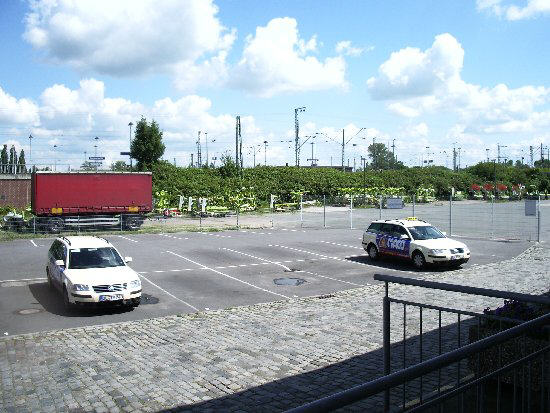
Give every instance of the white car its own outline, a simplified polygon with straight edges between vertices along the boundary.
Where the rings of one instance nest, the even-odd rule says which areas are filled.
[[[413,217],[403,219],[387,220],[377,220],[372,222],[363,235],[362,244],[370,259],[375,260],[381,255],[386,255],[410,259],[416,268],[421,269],[430,264],[448,265],[457,267],[469,260],[470,252],[467,246],[463,243],[446,237],[444,233],[428,223]]]
[[[76,304],[83,305],[89,305],[102,303],[121,304],[134,308],[140,304],[142,291],[141,282],[137,273],[126,264],[132,261],[131,257],[122,258],[114,246],[105,239],[91,236],[58,237],[49,249],[46,270],[49,287],[61,291],[65,307],[71,310]]]

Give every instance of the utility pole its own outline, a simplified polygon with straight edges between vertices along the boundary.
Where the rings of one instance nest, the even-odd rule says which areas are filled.
[[[375,137],[373,137],[372,140],[373,140],[372,147],[372,153],[373,157],[372,164],[373,170],[376,170],[376,164],[377,166],[376,157],[376,152],[375,141]]]
[[[236,134],[235,138],[236,138],[235,144],[236,154],[235,159],[235,163],[238,169],[242,169],[242,146],[241,127],[240,116],[236,116]]]
[[[457,153],[456,148],[457,147],[453,146],[453,171],[456,172],[457,170]]]
[[[198,131],[198,136],[196,144],[197,146],[197,167],[200,168],[202,164],[201,153],[201,143],[200,141],[201,131]]]
[[[486,148],[486,162],[489,162],[489,148]]]
[[[31,162],[32,158],[32,141],[33,137],[31,133],[29,136],[29,163]]]
[[[540,145],[540,157],[541,163],[544,159],[543,144],[542,142]]]
[[[458,150],[458,170],[462,169],[461,168],[461,147],[459,147]]]
[[[191,161],[190,166],[193,167],[194,165],[194,155],[195,154],[191,153]]]
[[[264,166],[266,166],[266,154],[268,141],[266,140],[264,140]]]
[[[530,153],[530,166],[533,167],[534,163],[534,157],[533,146],[531,146],[529,147]]]
[[[295,164],[298,168],[300,165],[300,151],[299,130],[299,126],[298,113],[303,112],[305,112],[306,108],[307,107],[305,107],[294,108],[295,112]]]
[[[344,171],[344,167],[345,149],[345,131],[346,130],[342,129],[342,165],[342,171]]]
[[[393,139],[392,146],[392,152],[393,160],[393,164],[396,165],[395,150],[395,140],[397,139]],[[392,168],[393,170],[393,167]]]
[[[501,164],[500,163],[500,159],[503,158],[505,158],[500,155],[501,150],[500,152],[501,147],[502,148],[506,148],[508,146],[504,145],[497,144],[497,163]]]
[[[133,123],[131,122],[130,121],[128,125],[130,130],[129,135],[129,142],[130,146],[129,148],[130,156],[129,154],[130,162],[130,170],[132,170],[132,158],[131,151],[132,133],[132,129]]]
[[[206,152],[206,164],[208,168],[209,166],[209,160],[208,143],[208,132],[205,132],[205,136]]]

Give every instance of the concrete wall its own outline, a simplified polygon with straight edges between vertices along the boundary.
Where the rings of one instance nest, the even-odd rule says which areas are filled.
[[[25,208],[31,201],[31,174],[25,174],[12,175],[8,174],[0,174],[0,206],[12,206],[18,208]]]

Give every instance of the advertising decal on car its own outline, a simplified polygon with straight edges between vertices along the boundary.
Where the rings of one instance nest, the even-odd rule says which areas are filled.
[[[410,241],[411,240],[407,240],[389,236],[387,235],[378,234],[376,238],[376,243],[380,252],[387,254],[397,255],[402,256],[409,257]]]

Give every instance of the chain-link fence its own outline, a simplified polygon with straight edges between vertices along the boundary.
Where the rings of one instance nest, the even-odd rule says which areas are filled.
[[[458,201],[451,200],[420,203],[411,198],[402,203],[402,199],[368,195],[350,196],[303,196],[299,202],[283,204],[274,204],[269,208],[246,211],[224,209],[214,212],[205,204],[205,211],[197,210],[173,213],[167,210],[164,214],[135,215],[131,214],[98,216],[38,217],[25,218],[16,214],[9,214],[1,219],[2,229],[10,231],[36,233],[83,232],[94,231],[127,231],[154,227],[171,231],[179,229],[229,229],[240,228],[311,229],[315,228],[364,229],[374,220],[403,218],[413,216],[431,223],[450,236],[457,236],[507,240],[550,241],[550,200],[536,200],[531,212],[535,215],[526,215],[526,200],[501,202],[468,200]]]

